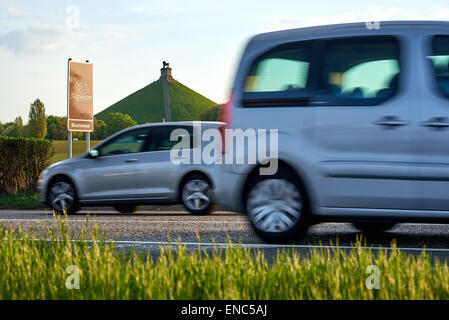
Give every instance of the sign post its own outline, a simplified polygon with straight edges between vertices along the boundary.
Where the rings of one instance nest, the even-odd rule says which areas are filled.
[[[90,132],[94,131],[93,110],[93,65],[89,61],[83,62],[73,62],[70,58],[68,61],[68,71],[67,118],[68,140],[68,158],[72,158],[72,131],[85,132],[86,144],[86,151],[90,151]]]

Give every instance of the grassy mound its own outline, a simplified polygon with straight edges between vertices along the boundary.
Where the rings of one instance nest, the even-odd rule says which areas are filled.
[[[153,122],[161,122],[165,115],[165,111],[162,81],[158,80],[154,82],[128,96],[102,111],[96,115],[97,119],[106,121],[109,114],[114,112],[118,112],[130,115],[138,124]],[[172,121],[181,121],[200,120],[200,115],[205,111],[217,105],[216,103],[178,82],[168,82],[169,88]]]

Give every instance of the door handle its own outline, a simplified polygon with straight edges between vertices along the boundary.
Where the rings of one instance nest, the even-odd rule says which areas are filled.
[[[427,121],[422,122],[422,126],[431,127],[429,128],[438,129],[443,129],[447,127],[449,127],[449,122],[448,118],[444,117],[434,117]]]
[[[137,159],[128,159],[124,161],[128,163],[136,162],[139,160]]]
[[[379,120],[375,122],[374,123],[374,124],[386,127],[390,127],[392,128],[406,125],[408,124],[407,122],[402,120],[396,116],[384,116]]]

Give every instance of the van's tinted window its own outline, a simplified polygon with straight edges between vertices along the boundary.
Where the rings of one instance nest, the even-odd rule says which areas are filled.
[[[393,96],[397,90],[400,71],[399,54],[399,43],[394,37],[358,37],[356,38],[347,38],[325,41],[323,50],[324,60],[321,81],[324,91],[328,93],[329,104],[371,105],[389,98]]]
[[[439,89],[445,96],[449,97],[449,36],[436,36],[433,40],[433,49],[432,56],[428,57],[431,59],[434,69],[434,72]]]
[[[254,62],[246,79],[244,92],[279,92],[297,89],[302,89],[306,88],[308,80],[310,65],[309,57],[310,53],[308,48],[302,44],[285,46],[274,49],[263,55]]]

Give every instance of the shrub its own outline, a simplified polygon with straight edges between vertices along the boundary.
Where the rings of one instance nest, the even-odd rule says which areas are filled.
[[[0,194],[16,194],[19,192],[35,191],[40,174],[46,167],[50,165],[54,151],[51,141],[42,139],[28,138],[18,137],[20,138],[0,137]]]

